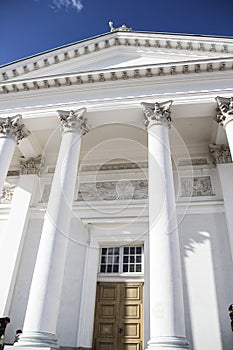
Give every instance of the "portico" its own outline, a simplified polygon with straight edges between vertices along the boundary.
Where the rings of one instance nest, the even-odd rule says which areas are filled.
[[[231,211],[233,196],[231,189],[232,168],[231,157],[232,61],[233,44],[232,39],[124,31],[120,27],[100,36],[27,59],[0,69],[2,75],[0,109],[0,141],[3,151],[0,155],[1,181],[4,189],[0,204],[0,244],[6,251],[2,256],[2,266],[6,260],[3,288],[0,292],[1,313],[7,313],[12,319],[6,334],[7,344],[13,344],[15,329],[22,328],[23,334],[16,346],[21,350],[68,348],[102,350],[204,349],[221,350],[227,349],[232,339],[228,328],[227,307],[232,301],[232,232]],[[20,75],[13,77],[13,70]]]

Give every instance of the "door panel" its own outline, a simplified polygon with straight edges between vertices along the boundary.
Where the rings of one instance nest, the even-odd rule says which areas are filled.
[[[95,316],[94,338],[93,341],[94,350],[143,350],[143,283],[131,283],[98,283],[97,288],[97,294]]]

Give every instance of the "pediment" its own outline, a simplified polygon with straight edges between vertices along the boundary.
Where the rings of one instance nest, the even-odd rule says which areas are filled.
[[[3,80],[14,80],[29,79],[76,73],[86,73],[96,71],[135,67],[140,67],[161,64],[174,64],[196,62],[221,58],[228,58],[232,57],[233,47],[232,39],[178,35],[150,33],[128,32],[116,32],[107,34],[53,50],[0,68],[2,74]]]

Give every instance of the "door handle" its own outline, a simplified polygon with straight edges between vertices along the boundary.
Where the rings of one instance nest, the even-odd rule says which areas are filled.
[[[123,332],[123,328],[118,328],[118,333],[122,333]]]

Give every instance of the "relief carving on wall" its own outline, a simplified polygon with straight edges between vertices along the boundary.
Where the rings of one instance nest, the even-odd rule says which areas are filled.
[[[181,187],[180,196],[183,197],[190,197],[207,196],[211,196],[213,195],[213,191],[210,176],[204,176],[200,177],[191,177],[181,178]]]
[[[82,183],[78,192],[78,196],[76,200],[79,201],[89,201],[113,200],[136,199],[148,199],[148,185],[147,180],[131,180],[133,181],[125,180],[120,181],[112,181],[92,183]]]

